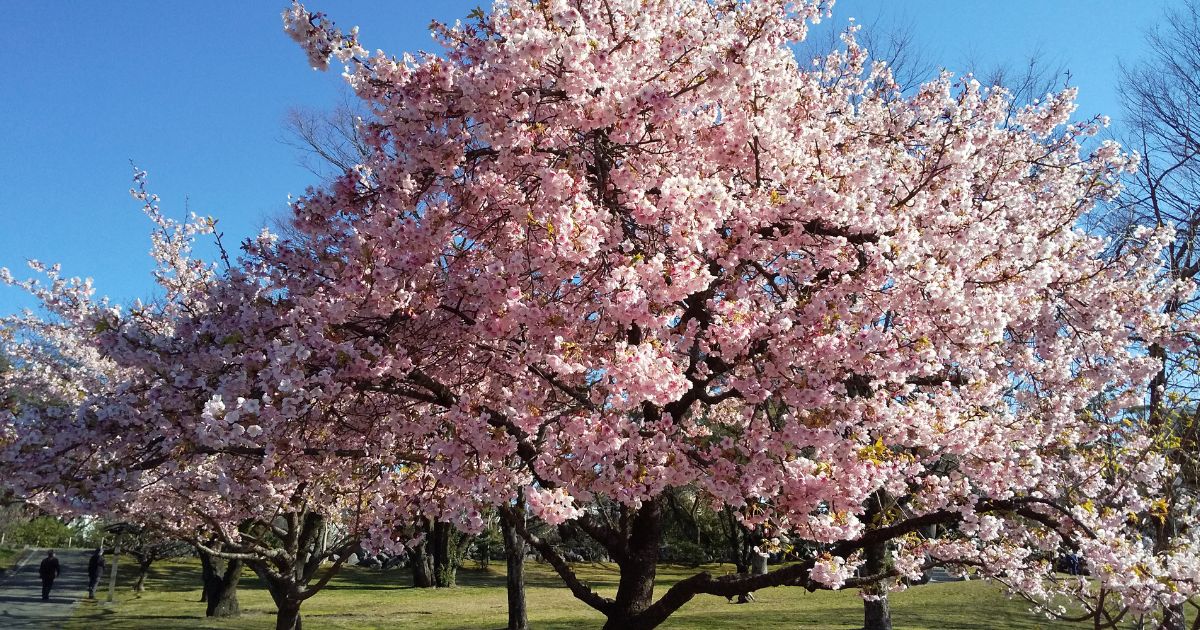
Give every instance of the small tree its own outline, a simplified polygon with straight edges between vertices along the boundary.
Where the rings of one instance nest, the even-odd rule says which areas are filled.
[[[297,399],[275,403],[258,382],[221,379],[220,367],[244,340],[241,324],[211,300],[223,291],[262,290],[236,282],[220,287],[218,270],[189,256],[194,237],[215,230],[212,219],[198,218],[183,224],[164,218],[139,171],[134,192],[155,226],[156,277],[167,294],[161,302],[122,311],[92,300],[90,286],[84,281],[61,281],[56,268],[33,265],[52,279],[48,288],[35,281],[18,282],[3,269],[0,279],[19,285],[41,300],[50,316],[19,315],[4,319],[4,354],[17,360],[1,375],[6,399],[20,402],[3,412],[3,456],[14,472],[11,482],[21,496],[57,513],[93,513],[128,520],[200,546],[208,559],[228,561],[224,571],[214,565],[206,576],[209,614],[232,614],[240,561],[250,566],[269,586],[279,609],[278,628],[285,630],[300,626],[299,605],[321,589],[342,564],[321,568],[322,559],[354,544],[363,533],[364,494],[388,469],[361,457],[376,435],[371,430],[346,433],[355,444],[334,445],[344,434],[311,434],[286,442],[268,441],[263,427],[275,419],[290,426],[306,417],[339,414],[340,396],[315,405]],[[284,382],[262,373],[285,399],[299,395]],[[234,389],[197,397],[195,386],[205,389],[223,382]],[[214,340],[212,326],[223,320],[232,327]],[[249,374],[261,374],[261,367],[245,364]]]
[[[188,555],[193,548],[185,541],[152,528],[123,525],[110,544],[114,547],[133,557],[137,564],[138,571],[133,590],[141,594],[145,589],[145,580],[153,563],[158,561]]]

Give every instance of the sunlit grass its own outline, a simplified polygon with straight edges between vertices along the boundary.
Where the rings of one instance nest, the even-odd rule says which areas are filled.
[[[306,628],[335,629],[407,628],[425,630],[493,630],[505,627],[506,603],[502,562],[488,569],[464,568],[460,573],[458,589],[411,589],[406,569],[384,571],[349,568],[326,589],[303,605]],[[274,607],[267,593],[249,571],[243,579],[239,597],[244,614],[238,619],[206,621],[200,599],[199,566],[196,561],[173,561],[154,566],[143,595],[131,593],[132,571],[121,574],[117,605],[82,601],[72,628],[173,630],[185,628],[244,629],[272,627]],[[787,629],[851,630],[862,627],[862,602],[855,592],[807,592],[793,587],[759,591],[755,604],[731,605],[722,597],[698,596],[661,627],[671,629],[752,628],[756,630]],[[922,585],[891,596],[895,626],[909,630],[935,629],[988,630],[1000,628],[1026,630],[1080,627],[1048,621],[1029,612],[1022,602],[1008,599],[998,587],[977,581]],[[600,627],[603,618],[572,597],[546,566],[529,563],[527,605],[532,629],[579,630]],[[579,565],[578,574],[603,594],[615,593],[615,565]],[[660,590],[695,571],[684,567],[663,566],[660,572]],[[728,567],[708,567],[715,573],[725,573]]]

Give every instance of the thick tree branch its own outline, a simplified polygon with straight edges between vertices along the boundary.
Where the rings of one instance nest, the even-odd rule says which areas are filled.
[[[566,584],[576,598],[602,613],[607,613],[613,605],[613,600],[601,596],[593,591],[578,578],[564,559],[554,550],[553,546],[531,533],[526,526],[524,517],[511,506],[505,506],[500,508],[501,517],[547,561]]]

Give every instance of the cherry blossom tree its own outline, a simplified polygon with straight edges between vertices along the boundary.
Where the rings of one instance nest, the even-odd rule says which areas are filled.
[[[139,593],[145,591],[145,580],[152,565],[156,562],[189,554],[192,549],[187,543],[176,538],[147,528],[117,523],[118,532],[114,545],[137,561],[137,576],[132,589]]]
[[[974,570],[1050,607],[1060,594],[1103,596],[1137,612],[1177,604],[1197,590],[1196,527],[1161,548],[1143,543],[1141,528],[1174,471],[1144,426],[1120,421],[1122,410],[1138,404],[1156,365],[1146,347],[1179,348],[1182,322],[1165,317],[1162,306],[1192,289],[1161,276],[1158,257],[1170,230],[1139,229],[1115,259],[1077,223],[1098,201],[1111,197],[1130,162],[1112,142],[1083,151],[1098,122],[1071,122],[1073,91],[1012,112],[1006,92],[944,75],[906,96],[847,32],[842,49],[808,66],[792,53],[824,3],[775,0],[512,0],[435,32],[446,53],[395,58],[366,52],[356,38],[295,3],[284,14],[285,27],[319,69],[337,56],[374,122],[362,128],[368,156],[328,186],[297,199],[285,239],[264,233],[221,269],[191,259],[184,244],[213,224],[162,227],[154,241],[166,295],[160,303],[123,310],[92,301],[86,283],[56,279],[40,293],[61,346],[120,376],[73,389],[19,358],[23,386],[46,402],[4,412],[5,457],[22,468],[20,483],[66,509],[124,505],[247,548],[246,562],[275,563],[279,628],[297,627],[315,550],[305,533],[329,520],[373,546],[403,546],[419,516],[477,532],[489,507],[546,559],[578,599],[605,615],[608,628],[653,628],[699,594],[733,596],[772,586],[889,589],[931,564]],[[655,596],[666,496],[685,486],[777,545],[785,536],[813,550],[799,561],[761,575],[691,575]],[[621,569],[615,595],[591,590],[527,517],[598,543]],[[1065,547],[1084,557],[1094,580],[1064,582],[1053,574],[1053,556]],[[69,460],[82,480],[68,482],[50,454]],[[949,533],[936,539],[917,536],[935,525]]]
[[[295,4],[284,21],[318,68],[334,55],[350,65],[347,78],[378,120],[365,133],[374,153],[328,189],[313,191],[295,204],[296,238],[261,252],[264,268],[305,319],[354,331],[358,338],[323,338],[309,349],[323,362],[349,366],[340,376],[404,405],[448,459],[429,463],[441,481],[484,503],[523,488],[531,512],[548,523],[592,535],[622,568],[616,597],[601,596],[579,581],[553,547],[522,529],[578,598],[606,615],[610,627],[653,627],[697,594],[731,595],[778,584],[830,589],[893,581],[931,562],[973,568],[1043,602],[1055,595],[1051,558],[1062,545],[1079,550],[1099,580],[1087,584],[1138,610],[1179,599],[1195,589],[1196,563],[1188,540],[1168,551],[1147,549],[1128,515],[1148,513],[1169,465],[1142,431],[1088,408],[1103,399],[1107,413],[1134,404],[1154,368],[1146,343],[1179,344],[1160,306],[1190,288],[1159,280],[1157,256],[1169,234],[1142,230],[1124,257],[1105,259],[1105,243],[1076,226],[1093,204],[1111,196],[1129,161],[1112,142],[1081,150],[1099,122],[1071,122],[1073,90],[1011,113],[1008,94],[944,75],[905,98],[848,34],[845,48],[806,68],[790,48],[824,10],[818,2],[588,2],[511,2],[452,27],[435,27],[445,55],[375,55]],[[716,578],[700,573],[653,597],[665,490],[689,484],[739,511],[742,522],[824,545],[825,552],[762,576]],[[874,548],[896,546],[893,568],[852,577]],[[955,526],[951,537],[922,541],[913,534],[934,524]],[[500,503],[514,525],[521,514]]]
[[[340,568],[341,561],[321,567],[330,555],[345,556],[372,524],[361,517],[370,504],[374,485],[384,476],[377,461],[362,456],[375,434],[365,429],[339,441],[341,450],[304,427],[314,417],[326,419],[357,401],[331,406],[324,400],[297,398],[292,388],[272,375],[272,388],[263,390],[253,377],[267,362],[286,363],[295,359],[279,338],[289,330],[266,323],[274,312],[254,305],[259,287],[231,267],[224,272],[191,256],[193,238],[214,231],[214,221],[201,217],[183,225],[163,217],[140,172],[134,193],[155,225],[153,254],[160,264],[156,277],[165,293],[161,300],[124,309],[93,300],[89,282],[60,278],[57,268],[33,264],[49,281],[18,281],[5,271],[3,278],[40,298],[45,313],[13,316],[4,320],[5,350],[16,366],[3,374],[6,397],[21,401],[5,412],[3,457],[16,472],[9,481],[22,496],[54,511],[91,514],[131,521],[191,542],[204,555],[231,563],[219,580],[206,579],[209,614],[236,614],[235,585],[241,562],[253,569],[266,583],[279,609],[278,628],[300,627],[299,604],[319,591]],[[251,329],[269,337],[245,339]]]

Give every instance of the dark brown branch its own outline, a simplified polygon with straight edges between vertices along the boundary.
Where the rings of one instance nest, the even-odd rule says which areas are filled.
[[[697,574],[676,583],[657,601],[639,615],[639,622],[646,627],[655,627],[698,594],[706,594],[731,597],[769,587],[786,586],[801,586],[812,591],[823,587],[811,579],[810,572],[817,562],[815,558],[760,575],[750,576],[727,576],[715,577],[707,571]],[[846,541],[834,545],[829,554],[846,558],[861,550],[934,525],[954,525],[963,519],[962,511],[940,510],[869,531],[858,539]],[[982,500],[975,505],[975,513],[1012,512],[1056,528],[1062,527],[1060,523],[1044,514],[1030,510],[1028,505],[1045,501],[1028,498],[1019,498],[1010,500]]]
[[[844,238],[847,242],[858,245],[869,243],[875,243],[879,241],[880,235],[872,232],[852,232],[846,229],[831,225],[820,219],[813,219],[802,224],[802,228],[806,233],[820,236]],[[773,238],[777,234],[783,236],[789,235],[793,230],[793,224],[787,223],[775,223],[762,227],[755,233],[764,238]],[[883,234],[891,236],[891,232]]]
[[[538,376],[547,382],[568,395],[586,409],[590,411],[596,411],[596,405],[588,398],[588,392],[584,389],[572,386],[562,382],[547,370],[532,364],[528,366],[529,371]]]

